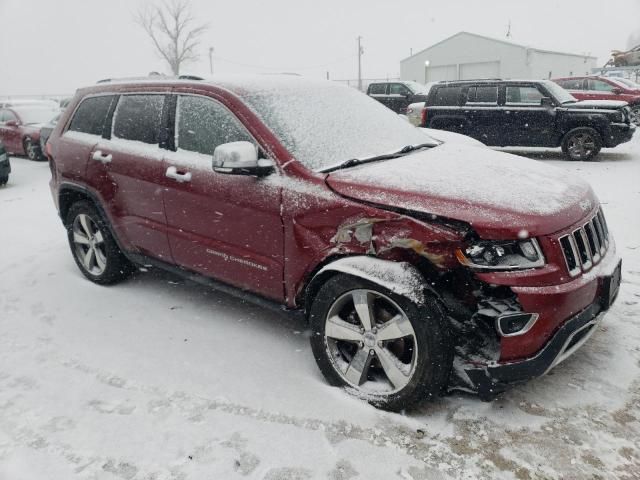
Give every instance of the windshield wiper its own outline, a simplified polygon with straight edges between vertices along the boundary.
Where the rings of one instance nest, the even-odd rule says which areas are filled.
[[[341,169],[378,161],[397,158],[417,150],[424,148],[428,148],[440,145],[436,143],[422,143],[424,144],[408,145],[395,152],[381,155],[364,158],[354,158],[346,160],[336,165],[320,169],[319,172],[328,173]]]

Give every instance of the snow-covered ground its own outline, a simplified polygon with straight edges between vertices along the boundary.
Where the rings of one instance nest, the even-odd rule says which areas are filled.
[[[141,480],[186,479],[450,479],[538,478],[561,479],[639,479],[640,471],[640,139],[601,155],[601,163],[562,162],[560,153],[526,154],[574,172],[591,182],[600,197],[623,260],[623,282],[619,298],[601,328],[577,354],[546,376],[513,390],[489,404],[472,397],[453,395],[402,415],[382,412],[327,385],[314,364],[303,326],[258,307],[165,274],[143,274],[115,287],[98,287],[83,278],[74,263],[48,191],[49,166],[15,157],[9,186],[0,189],[0,480],[86,479]]]

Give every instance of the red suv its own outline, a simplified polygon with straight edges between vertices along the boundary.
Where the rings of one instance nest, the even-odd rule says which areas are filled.
[[[576,98],[580,100],[616,100],[628,102],[631,108],[631,119],[634,124],[640,126],[640,88],[634,88],[632,82],[628,83],[614,78],[606,77],[591,76],[587,77],[576,77],[556,79],[553,81],[567,90]]]
[[[398,409],[449,390],[464,389],[488,399],[512,385],[543,374],[582,346],[615,298],[620,281],[620,263],[600,205],[589,185],[564,171],[536,162],[483,148],[437,142],[376,101],[346,86],[291,77],[221,78],[215,81],[167,79],[107,82],[79,91],[52,133],[47,148],[52,173],[51,188],[76,263],[86,278],[103,285],[125,279],[137,265],[153,265],[306,318],[314,357],[328,381],[383,408]]]

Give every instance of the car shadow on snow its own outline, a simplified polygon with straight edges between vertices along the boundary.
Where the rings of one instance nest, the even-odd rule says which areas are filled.
[[[529,148],[525,149],[508,147],[509,148],[496,148],[495,150],[536,160],[542,160],[565,161],[568,163],[583,163],[576,161],[569,161],[560,149]],[[629,161],[634,159],[633,155],[629,152],[621,152],[602,150],[594,160],[586,163],[599,163],[608,162]]]
[[[168,310],[178,313],[182,310],[186,310],[192,313],[210,312],[215,315],[217,321],[246,322],[254,329],[264,329],[262,333],[281,336],[284,331],[304,339],[303,343],[307,344],[307,324],[300,318],[278,310],[277,305],[272,309],[254,303],[249,300],[229,294],[211,287],[156,268],[146,268],[141,271],[137,271],[126,283],[130,285],[172,300]]]

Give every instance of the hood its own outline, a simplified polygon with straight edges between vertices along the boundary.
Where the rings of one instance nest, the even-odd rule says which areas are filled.
[[[576,223],[597,207],[598,201],[589,185],[572,174],[537,161],[484,148],[452,143],[445,144],[395,159],[367,164],[330,173],[326,180],[331,189],[344,196],[382,206],[405,209],[462,221],[470,224],[481,237],[487,239],[517,239],[524,229],[531,236],[544,235],[560,231]]]
[[[439,130],[419,127],[423,131],[430,137],[444,143],[450,142],[474,146],[484,147],[485,145],[481,142],[471,137],[461,134],[447,131],[443,130]]]
[[[624,101],[610,100],[583,100],[585,101],[580,101],[566,105],[562,105],[568,108],[589,109],[618,109],[623,107],[627,105],[628,103]]]

